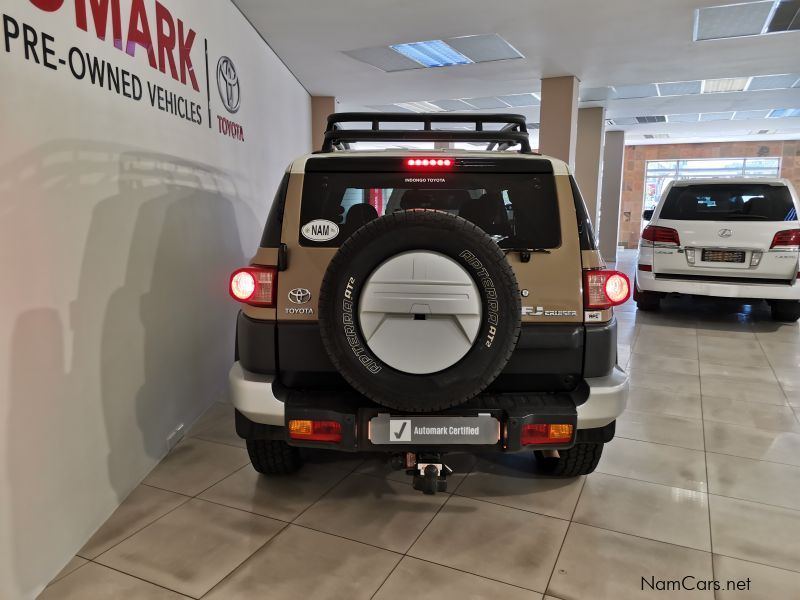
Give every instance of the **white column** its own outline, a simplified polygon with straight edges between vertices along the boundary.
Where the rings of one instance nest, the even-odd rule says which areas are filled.
[[[624,131],[611,131],[606,133],[603,157],[603,170],[601,192],[601,205],[599,231],[598,235],[601,255],[607,263],[615,263],[617,259],[617,253],[622,179],[624,155]]]
[[[603,149],[605,122],[605,108],[601,107],[579,108],[577,123],[577,138],[575,162],[575,177],[586,205],[589,216],[593,226],[597,230],[599,207],[599,191],[600,177],[603,161]]]
[[[541,101],[540,116],[539,149],[542,153],[566,161],[572,169],[575,164],[575,154],[577,135],[578,93],[579,80],[573,76],[541,79]]]

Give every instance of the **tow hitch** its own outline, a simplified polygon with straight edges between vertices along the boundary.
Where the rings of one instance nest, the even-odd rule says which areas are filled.
[[[392,467],[397,470],[405,469],[407,474],[413,477],[413,488],[427,494],[433,494],[447,491],[447,476],[452,474],[453,470],[443,462],[441,453],[429,453],[419,454],[411,452],[394,455],[391,460]]]

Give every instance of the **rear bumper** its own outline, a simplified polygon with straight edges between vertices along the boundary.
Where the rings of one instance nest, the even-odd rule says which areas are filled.
[[[800,285],[796,282],[791,285],[774,283],[758,283],[757,279],[750,283],[735,283],[701,280],[679,280],[680,275],[676,275],[672,278],[662,278],[651,272],[637,271],[636,282],[639,290],[666,293],[676,293],[705,296],[731,298],[778,300],[800,300]]]
[[[229,371],[229,384],[232,403],[246,418],[255,423],[284,427],[286,405],[274,395],[272,385],[273,377],[245,371],[237,361]],[[604,377],[586,379],[589,389],[588,398],[577,407],[577,430],[603,427],[613,422],[625,409],[628,396],[628,375],[618,367],[614,367],[610,373]]]

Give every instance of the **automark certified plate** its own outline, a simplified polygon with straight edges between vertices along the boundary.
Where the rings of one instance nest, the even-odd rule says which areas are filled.
[[[500,432],[500,423],[496,418],[489,415],[481,415],[473,417],[451,416],[393,416],[386,414],[380,414],[370,420],[369,437],[372,444],[404,444],[467,445],[471,444],[484,445],[498,443]]]

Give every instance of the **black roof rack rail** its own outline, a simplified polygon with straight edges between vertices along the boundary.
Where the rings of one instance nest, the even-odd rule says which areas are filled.
[[[532,153],[529,140],[525,116],[516,114],[412,113],[367,112],[346,112],[329,114],[321,152],[325,153],[348,147],[348,143],[364,141],[403,141],[486,142],[488,151],[496,148],[503,150],[518,144],[522,153]],[[381,129],[381,123],[423,123],[423,130]],[[452,129],[432,129],[434,123],[440,124],[444,123],[473,124],[476,128],[472,130]],[[371,124],[371,129],[344,129],[341,124],[367,122]],[[488,123],[504,125],[500,130],[484,130],[483,126]]]

